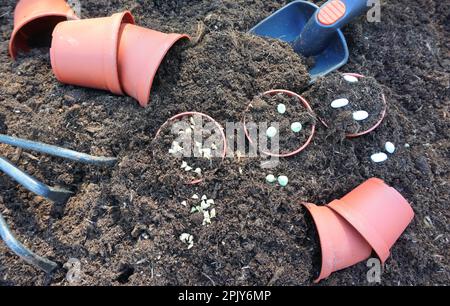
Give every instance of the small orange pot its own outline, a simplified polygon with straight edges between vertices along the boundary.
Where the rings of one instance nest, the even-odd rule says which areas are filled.
[[[395,243],[410,223],[414,217],[414,212],[409,204],[398,191],[387,185],[380,179],[372,178],[359,186],[340,200],[335,200],[327,206],[334,211],[350,223],[366,240],[372,247],[383,263],[385,262],[390,255],[390,250]]]
[[[146,107],[149,102],[152,83],[160,65],[167,53],[174,44],[181,39],[185,38],[189,39],[189,36],[181,34],[167,34],[130,24],[122,24],[120,31],[120,36],[118,56],[119,74],[121,83],[125,93],[139,101],[141,106]]]
[[[96,18],[62,22],[57,25],[53,33],[53,39],[50,53],[52,68],[57,79],[63,83],[99,89],[104,90],[108,90],[114,94],[123,95],[123,90],[119,79],[117,55],[118,49],[120,28],[123,23],[134,23],[134,18],[130,12],[127,11],[115,14],[110,17]]]
[[[14,60],[20,51],[26,52],[30,50],[29,43],[30,39],[35,39],[50,40],[52,31],[58,23],[69,19],[78,19],[75,13],[66,2],[65,0],[20,0],[16,6],[14,14],[14,27],[9,44],[9,51],[10,55]]]
[[[315,282],[325,279],[334,272],[353,265],[365,260],[370,257],[373,249],[383,263],[388,259],[391,248],[412,220],[414,216],[414,212],[406,200],[393,188],[388,186],[381,179],[373,178],[366,181],[340,200],[336,200],[325,206],[317,206],[313,204],[303,203],[310,213],[316,226],[320,241],[322,256],[322,266],[320,275]]]
[[[307,208],[313,218],[319,236],[322,255],[322,265],[320,275],[315,281],[316,283],[328,277],[334,272],[354,265],[369,258],[372,252],[372,248],[360,234],[344,219],[326,206],[318,206],[308,203],[302,204]]]

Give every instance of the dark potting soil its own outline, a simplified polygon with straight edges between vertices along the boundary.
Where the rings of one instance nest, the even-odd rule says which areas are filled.
[[[249,130],[251,123],[255,124],[257,135],[266,135],[267,128],[272,127],[277,127],[277,135],[271,139],[267,137],[267,151],[276,154],[287,154],[296,150],[304,145],[312,133],[312,127],[316,122],[315,115],[311,112],[309,112],[299,99],[295,97],[290,97],[285,94],[277,94],[272,96],[260,95],[254,98],[246,111],[246,121]],[[300,132],[295,132],[291,129],[291,125],[298,122],[303,126]],[[278,108],[280,104],[285,106],[286,113],[279,113]],[[263,130],[261,124],[265,124]],[[253,139],[255,142],[257,139]]]
[[[47,49],[37,49],[13,62],[7,54],[7,46],[12,27],[15,0],[0,3],[0,120],[2,132],[67,147],[92,154],[119,156],[118,165],[109,169],[81,165],[0,144],[0,152],[25,170],[49,184],[70,188],[75,194],[66,205],[56,206],[28,192],[0,173],[0,210],[19,239],[37,253],[63,264],[74,258],[80,261],[79,285],[208,285],[213,284],[236,285],[288,285],[309,284],[318,275],[320,252],[308,215],[299,203],[303,201],[325,204],[344,195],[365,180],[373,176],[380,177],[397,189],[411,202],[417,217],[396,244],[382,274],[382,285],[449,284],[449,155],[449,47],[448,2],[421,0],[408,2],[397,0],[383,2],[382,23],[368,23],[363,17],[345,29],[351,52],[349,64],[340,72],[351,71],[374,77],[383,87],[389,106],[388,116],[377,130],[367,136],[351,140],[338,137],[319,125],[316,137],[306,151],[292,158],[280,160],[279,166],[272,169],[261,168],[261,160],[241,155],[226,159],[218,168],[213,178],[194,186],[179,183],[176,188],[159,180],[153,163],[154,137],[161,124],[171,116],[186,110],[203,111],[224,125],[228,121],[240,121],[248,103],[261,92],[278,87],[302,94],[306,80],[303,63],[287,45],[241,34],[288,1],[131,1],[82,1],[82,17],[105,16],[124,9],[132,9],[139,24],[158,30],[188,33],[193,36],[193,45],[173,50],[160,70],[149,108],[143,109],[130,97],[118,97],[105,92],[59,84],[52,74]],[[0,243],[0,283],[4,285],[67,285],[66,269],[58,269],[54,275],[47,276],[26,264]],[[181,203],[196,194],[214,199],[217,216],[207,227]],[[367,268],[364,262],[334,274],[320,284],[326,285],[367,285]],[[382,150],[386,141],[394,142],[398,149],[384,164],[372,164],[369,155]],[[265,183],[267,173],[289,176],[290,184],[285,188]],[[183,232],[194,235],[194,245],[190,250],[179,238]]]
[[[331,133],[335,133],[343,137],[350,134],[357,134],[368,130],[378,123],[382,116],[386,106],[383,97],[383,88],[374,78],[370,77],[358,78],[358,82],[353,83],[346,81],[341,73],[332,73],[326,77],[318,79],[314,85],[305,93],[305,98],[309,101],[315,112],[329,128]],[[346,99],[350,102],[347,106],[335,109],[331,107],[332,102],[338,99]],[[364,111],[369,114],[367,119],[360,121],[356,121],[353,117],[353,112]]]

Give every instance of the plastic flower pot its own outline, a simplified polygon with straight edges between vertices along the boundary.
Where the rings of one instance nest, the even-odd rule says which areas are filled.
[[[163,129],[168,126],[173,122],[177,120],[181,119],[187,116],[200,116],[206,119],[214,124],[220,132],[223,144],[223,147],[221,156],[222,160],[224,160],[226,156],[227,150],[227,142],[226,137],[224,131],[224,129],[221,124],[211,117],[210,116],[203,113],[197,112],[184,112],[179,114],[178,114],[170,118],[163,124],[161,126],[157,132],[154,139],[156,139],[160,134]],[[188,184],[191,185],[195,185],[200,183],[203,182],[203,179],[197,179],[199,180],[194,180],[189,182]]]
[[[175,43],[181,39],[185,38],[189,39],[189,36],[182,34],[167,34],[130,24],[123,24],[120,29],[119,42],[118,60],[120,80],[125,93],[139,101],[140,105],[144,107],[148,105],[150,97],[150,93],[153,81],[160,65],[167,53]]]
[[[363,237],[359,234],[357,230],[342,217],[326,206],[318,206],[308,203],[302,204],[306,207],[313,218],[320,241],[322,257],[322,263],[320,275],[315,281],[316,283],[328,277],[334,272],[354,265],[369,258],[372,252],[372,248]]]
[[[388,109],[386,98],[384,94],[382,94],[382,101],[384,105],[383,109],[380,115],[380,118],[373,126],[366,130],[358,133],[351,134],[347,134],[346,137],[349,138],[355,138],[366,135],[370,133],[380,126],[381,124],[384,120],[387,114],[387,107]],[[358,78],[364,78],[365,76],[355,73],[343,73],[344,76],[352,76]],[[327,123],[322,119],[320,119],[321,123],[326,127],[328,128],[329,127]]]
[[[56,25],[61,22],[69,19],[78,19],[75,13],[64,0],[20,0],[16,6],[14,14],[14,27],[9,44],[9,50],[10,56],[15,59],[19,51],[26,52],[30,50],[30,41],[38,41],[40,40],[49,42],[51,38],[51,34]]]
[[[316,124],[312,124],[311,133],[309,137],[304,144],[294,151],[282,154],[278,154],[271,152],[261,150],[261,153],[270,156],[282,158],[290,157],[298,154],[304,150],[309,146],[311,142],[314,137],[316,129]],[[291,91],[278,89],[279,90],[269,90],[262,95],[271,96],[278,94],[285,94],[292,97],[296,97],[299,101],[309,112],[314,113],[308,101],[301,96]],[[248,140],[251,145],[255,146],[255,141],[250,136],[250,134],[246,124],[246,120],[244,117],[244,131],[246,136]],[[250,109],[251,104],[250,104],[246,111]]]
[[[62,83],[87,87],[110,91],[115,94],[122,95],[123,92],[119,77],[118,68],[118,49],[120,28],[123,23],[134,24],[134,18],[130,12],[126,11],[124,12],[115,14],[110,17],[96,18],[62,22],[57,25],[53,33],[53,39],[50,53],[52,68],[57,79]]]
[[[320,274],[316,282],[326,278],[334,272],[358,263],[368,258],[373,250],[379,257],[383,264],[389,256],[391,248],[412,220],[414,216],[414,212],[406,200],[393,188],[388,186],[381,179],[373,178],[363,183],[341,199],[333,201],[325,206],[317,206],[313,204],[303,203],[312,216],[319,236],[322,254],[322,266]]]
[[[341,199],[332,202],[327,206],[351,224],[365,239],[369,243],[383,263],[386,261],[390,254],[390,250],[395,243],[410,223],[414,217],[414,213],[410,205],[398,191],[384,183],[381,179],[373,178],[363,183]]]

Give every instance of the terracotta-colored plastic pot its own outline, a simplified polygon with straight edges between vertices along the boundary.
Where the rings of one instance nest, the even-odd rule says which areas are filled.
[[[167,34],[130,24],[122,24],[120,31],[120,35],[118,57],[119,73],[122,86],[125,93],[139,101],[140,105],[144,107],[148,105],[150,97],[150,93],[153,81],[160,65],[167,53],[174,44],[181,39],[185,38],[189,39],[189,36],[182,34]]]
[[[226,156],[227,150],[227,140],[225,134],[224,129],[221,124],[211,117],[210,116],[203,113],[197,112],[184,112],[176,115],[170,118],[163,124],[161,126],[157,132],[154,139],[156,139],[164,128],[174,121],[182,118],[188,116],[200,116],[207,119],[209,121],[213,122],[217,128],[220,132],[222,139],[223,144],[222,157],[221,155],[222,160],[224,160]],[[194,180],[187,183],[190,185],[194,185],[199,184],[203,182],[203,179],[197,179],[199,180]]]
[[[53,33],[53,39],[50,51],[51,62],[54,73],[59,81],[63,83],[111,91],[112,93],[121,95],[123,92],[119,77],[118,68],[118,49],[120,28],[123,23],[134,24],[134,18],[130,12],[126,11],[124,12],[115,14],[110,17],[96,18],[62,22],[57,25]]]
[[[384,183],[381,179],[372,178],[359,186],[341,199],[332,202],[327,206],[334,211],[350,223],[366,240],[372,247],[383,263],[386,261],[390,254],[390,250],[395,243],[410,223],[414,217],[414,213],[410,205],[398,191]]]
[[[351,134],[347,134],[346,137],[349,138],[355,138],[366,135],[370,133],[379,127],[384,120],[387,114],[388,106],[385,95],[383,93],[382,95],[383,109],[380,115],[380,117],[378,121],[371,127],[362,132]],[[360,78],[365,78],[365,76],[360,74],[354,73],[344,73],[341,75],[348,76],[352,76],[359,79]],[[320,118],[321,123],[326,127],[328,128],[329,126],[325,120],[321,119]]]
[[[393,188],[385,184],[381,179],[371,178],[356,188],[340,200],[336,200],[325,206],[317,206],[313,204],[302,203],[312,215],[319,236],[322,254],[322,267],[320,275],[316,282],[328,277],[333,272],[350,266],[368,258],[373,249],[383,263],[389,258],[391,248],[412,220],[414,216],[414,212],[406,200]]]
[[[260,151],[262,153],[269,156],[285,158],[293,156],[298,154],[307,148],[311,142],[314,137],[316,129],[316,124],[313,124],[310,135],[306,142],[294,151],[282,154],[278,154],[266,151]],[[271,90],[264,93],[263,95],[268,96],[272,96],[278,94],[284,94],[293,97],[297,98],[299,101],[309,112],[314,113],[308,101],[301,96],[291,91],[279,89],[275,90]],[[248,140],[251,145],[255,145],[254,140],[250,136],[246,123],[246,119],[244,117],[244,131],[246,136]],[[251,108],[251,104],[247,107],[247,111]]]
[[[30,40],[41,40],[50,42],[52,31],[57,24],[68,19],[78,19],[75,13],[66,2],[65,0],[20,0],[16,6],[14,14],[14,27],[9,44],[9,53],[14,60],[20,51],[26,52],[30,49],[29,44]]]
[[[320,275],[315,281],[316,283],[328,277],[334,272],[354,265],[369,258],[372,252],[372,248],[362,236],[357,232],[355,228],[339,215],[326,206],[318,206],[308,203],[302,204],[307,208],[313,218],[320,241],[322,257],[322,265]]]

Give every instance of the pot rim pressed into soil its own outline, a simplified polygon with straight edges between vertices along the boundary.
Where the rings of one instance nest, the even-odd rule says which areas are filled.
[[[283,154],[278,154],[261,150],[261,154],[262,153],[269,156],[283,158],[291,157],[298,154],[304,150],[309,146],[311,142],[314,137],[316,129],[316,123],[312,123],[311,134],[304,144],[294,151]],[[298,94],[288,90],[280,89],[273,89],[275,90],[270,90],[263,93],[264,96],[272,96],[276,94],[285,94],[291,97],[297,98],[308,111],[314,114],[314,112],[308,101],[304,98]],[[250,134],[247,128],[245,115],[243,121],[244,131],[246,136],[250,144],[254,147],[254,140],[250,136]],[[246,113],[251,107],[251,103],[247,106]]]
[[[379,127],[384,120],[387,114],[388,104],[385,96],[383,92],[381,95],[384,107],[381,113],[380,119],[370,128],[364,131],[358,133],[348,134],[345,136],[348,138],[355,138],[360,137],[366,135],[370,133]],[[365,76],[361,74],[355,73],[342,73],[343,76],[352,76],[358,78],[365,78]],[[319,117],[319,119],[323,125],[327,128],[329,128],[329,126],[325,120]]]
[[[183,112],[175,115],[170,118],[163,123],[160,127],[155,135],[154,140],[158,137],[163,128],[164,128],[168,125],[173,121],[187,116],[191,116],[198,115],[206,118],[210,121],[214,123],[220,132],[222,139],[223,143],[222,162],[225,158],[227,153],[227,142],[223,127],[220,123],[210,116],[200,112],[191,111],[187,112]],[[199,180],[194,180],[188,183],[190,185],[195,185],[200,183],[204,181],[204,179],[197,179]]]

